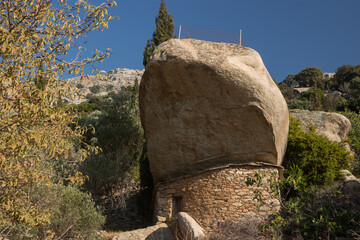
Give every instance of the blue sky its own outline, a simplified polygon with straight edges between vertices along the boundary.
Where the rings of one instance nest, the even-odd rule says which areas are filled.
[[[238,33],[242,29],[246,46],[254,49],[260,53],[266,66],[272,77],[281,82],[290,73],[297,73],[306,67],[313,66],[321,68],[325,72],[333,72],[340,66],[347,64],[355,65],[360,64],[360,0],[223,0],[165,0],[168,10],[173,16],[176,30],[181,25]],[[113,20],[105,32],[95,31],[89,35],[87,49],[96,48],[104,50],[109,47],[113,50],[113,54],[99,66],[106,71],[119,68],[143,69],[142,60],[142,53],[148,39],[151,39],[155,26],[155,18],[159,10],[160,0],[117,0],[118,7],[111,10],[111,14],[119,16],[119,20]]]

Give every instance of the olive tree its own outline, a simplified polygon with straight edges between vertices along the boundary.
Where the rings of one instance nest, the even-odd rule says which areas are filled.
[[[322,89],[324,88],[324,78],[322,70],[316,67],[308,67],[304,69],[297,74],[296,74],[294,78],[296,82],[298,82],[300,87],[316,87]]]

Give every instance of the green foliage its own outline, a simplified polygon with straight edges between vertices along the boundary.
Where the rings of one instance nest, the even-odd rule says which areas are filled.
[[[313,109],[313,105],[309,100],[305,99],[297,98],[295,99],[293,99],[287,100],[288,108],[291,109],[311,110],[315,110]]]
[[[106,85],[106,91],[110,91],[113,90],[114,86],[115,85],[108,84],[110,85]]]
[[[345,65],[338,68],[333,78],[324,79],[321,70],[317,68],[311,67],[305,69],[300,72],[294,77],[290,74],[279,86],[284,96],[288,102],[289,108],[294,108],[312,110],[339,111],[343,111],[346,109],[359,113],[360,109],[360,64],[355,66]],[[290,91],[293,89],[289,86],[294,86],[298,81],[301,86],[312,86],[312,89],[304,93],[299,97],[295,97]],[[325,82],[328,92],[326,96],[320,89],[324,89],[324,80]],[[341,91],[337,92],[332,93],[332,91]]]
[[[146,46],[143,52],[143,64],[146,68],[146,66],[149,61],[152,54],[153,50],[151,46],[149,39],[146,44]]]
[[[59,184],[54,184],[49,187],[45,186],[35,189],[31,197],[31,201],[40,202],[46,206],[47,210],[51,209],[52,214],[48,222],[33,227],[25,225],[19,225],[10,233],[9,237],[16,239],[96,239],[100,239],[96,231],[100,230],[105,221],[104,216],[100,213],[100,209],[95,207],[95,204],[90,195],[81,191],[75,187],[71,186],[66,186]]]
[[[308,186],[315,185],[320,185],[332,183],[335,178],[339,176],[339,170],[349,168],[349,163],[352,159],[351,155],[347,152],[343,146],[336,142],[332,142],[326,138],[315,133],[315,127],[310,127],[308,132],[306,132],[299,127],[300,121],[291,117],[290,118],[290,123],[287,150],[285,155],[284,166],[286,170],[285,175],[288,170],[290,172],[295,171],[300,176],[304,178]]]
[[[81,89],[85,87],[83,84],[79,83],[75,86],[80,89]]]
[[[354,112],[348,111],[344,111],[346,112],[340,112],[349,119],[351,123],[351,130],[350,128],[348,139],[349,137],[349,143],[351,146],[352,151],[354,151],[355,155],[355,160],[352,164],[352,173],[358,177],[360,176],[360,114]]]
[[[346,112],[340,112],[349,119],[351,123],[351,128],[349,132],[349,143],[351,144],[351,148],[355,153],[357,158],[359,158],[360,156],[360,114],[354,112],[348,111],[344,111]]]
[[[319,194],[318,190],[314,190],[302,191],[300,195],[289,199],[288,201],[284,202],[284,206],[280,212],[274,215],[273,219],[267,224],[262,226],[263,235],[277,239],[354,239],[360,234],[360,213],[359,215],[360,206],[356,199],[343,196],[337,193],[333,190],[327,193]]]
[[[143,132],[140,121],[138,105],[138,84],[135,83],[134,87],[125,88],[117,93],[111,93],[106,97],[101,100],[99,111],[93,113],[80,119],[80,123],[85,126],[90,125],[94,127],[95,131],[88,131],[85,135],[87,143],[101,148],[103,151],[96,155],[92,155],[84,161],[81,167],[83,174],[89,177],[84,186],[88,190],[97,196],[105,195],[108,196],[114,193],[125,179],[138,178],[136,170],[139,164],[138,160],[143,146]]]
[[[37,76],[35,80],[35,84],[38,89],[44,91],[46,88],[47,82],[48,82],[45,76],[44,77],[45,72],[44,71],[43,64],[41,63],[39,63],[39,66],[37,72],[38,70]]]
[[[322,70],[318,68],[314,67],[308,67],[299,72],[296,76],[295,74],[295,79],[299,84],[299,86],[304,87],[310,87],[317,86],[318,88],[323,89],[324,87],[324,79]]]
[[[357,77],[360,77],[360,63],[359,65],[353,66],[349,65],[345,65],[338,68],[335,74],[334,79],[335,77],[336,87],[337,89],[343,92],[347,92],[348,91],[348,87],[351,81],[352,80]]]
[[[280,89],[285,89],[295,87],[296,87],[300,84],[295,80],[295,76],[294,74],[290,74],[278,85],[280,85]]]
[[[152,44],[153,48],[154,48],[164,42],[174,37],[174,28],[173,19],[170,13],[168,13],[164,0],[161,0],[160,9],[155,21],[156,25],[156,28],[153,34]]]
[[[344,111],[345,107],[347,106],[347,102],[346,99],[339,95],[333,94],[327,94],[324,99],[323,102],[323,109],[328,112]]]
[[[325,97],[325,96],[322,90],[321,90],[316,87],[314,87],[303,93],[300,99],[306,101],[306,100],[310,102],[312,106],[312,110],[322,110],[322,103]]]
[[[76,104],[72,105],[72,107],[73,111],[81,114],[82,115],[88,114],[96,110],[97,110],[97,108],[96,104],[92,103],[91,103],[88,101],[84,102],[80,103],[82,104],[74,105]]]
[[[110,96],[98,96],[90,95],[86,98],[89,100],[83,102],[79,104],[74,104],[69,106],[72,108],[73,112],[78,113],[82,116],[84,116],[88,115],[97,110],[100,110],[101,107],[104,102]]]
[[[348,167],[348,162],[352,159],[349,154],[340,144],[331,142],[325,138],[315,134],[313,126],[306,132],[299,127],[300,122],[290,116],[289,140],[284,162],[284,177],[281,181],[274,178],[268,180],[270,184],[271,194],[280,200],[282,207],[280,212],[276,213],[268,223],[262,226],[262,232],[267,238],[280,239],[336,239],[340,237],[350,238],[355,236],[360,233],[360,205],[356,196],[345,196],[339,193],[335,187],[326,185],[332,183],[339,174],[339,170]],[[258,173],[255,177],[247,180],[247,184],[261,186],[262,178]],[[257,194],[255,198],[262,200]],[[279,197],[279,189],[280,189],[281,197]]]
[[[157,46],[166,41],[174,37],[174,28],[173,19],[170,13],[169,14],[164,1],[165,0],[161,0],[160,9],[155,21],[156,25],[156,28],[153,34],[153,37],[151,41],[148,40],[145,48],[143,52],[143,65],[146,67],[147,64],[150,59],[150,57]]]
[[[101,88],[101,86],[99,85],[96,85],[89,87],[89,89],[92,93],[96,93],[95,94],[100,92]]]
[[[355,112],[359,113],[360,111],[360,76],[358,76],[357,76],[350,81],[350,93],[349,106],[348,104],[349,109]],[[358,74],[360,75],[360,73]]]

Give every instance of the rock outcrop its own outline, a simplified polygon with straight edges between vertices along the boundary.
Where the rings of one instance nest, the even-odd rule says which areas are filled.
[[[348,138],[348,133],[351,127],[350,121],[344,116],[340,114],[336,113],[318,111],[314,111],[302,110],[295,109],[290,111],[291,116],[302,121],[300,127],[306,131],[309,125],[315,125],[316,129],[316,133],[325,137],[332,141],[340,142]]]
[[[113,238],[113,240],[153,240],[151,239],[158,240],[174,240],[174,238],[170,229],[167,224],[163,223],[141,229],[134,230],[121,233]]]
[[[123,87],[131,86],[134,85],[136,79],[140,80],[143,74],[144,70],[129,69],[123,68],[119,68],[109,71],[108,74],[109,78],[99,79],[94,76],[75,77],[67,80],[73,92],[78,91],[80,94],[80,96],[73,99],[66,99],[71,103],[78,104],[86,100],[86,95],[91,94],[98,96],[106,95],[111,91],[115,91],[119,90]]]
[[[147,147],[151,170],[155,182],[163,181],[228,164],[259,162],[275,165],[280,165],[286,148],[288,129],[288,112],[286,103],[279,89],[273,81],[265,67],[259,54],[254,50],[233,44],[215,43],[189,39],[172,39],[158,46],[147,66],[140,85],[140,101],[141,119],[147,135]]]

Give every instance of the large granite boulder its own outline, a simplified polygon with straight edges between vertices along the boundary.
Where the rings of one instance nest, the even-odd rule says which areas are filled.
[[[351,124],[349,119],[342,115],[337,113],[326,112],[318,111],[312,111],[295,109],[290,111],[291,116],[301,121],[300,127],[305,130],[307,130],[308,126],[313,125],[316,127],[316,133],[325,137],[332,141],[340,142],[348,138],[348,133],[351,127]]]
[[[152,174],[155,182],[163,181],[215,167],[230,164],[237,164],[259,162],[275,165],[281,164],[286,147],[288,131],[288,111],[286,103],[280,91],[266,69],[259,54],[252,49],[233,44],[207,42],[193,39],[172,39],[158,46],[147,66],[140,85],[140,102],[141,120],[146,133],[148,155]]]

